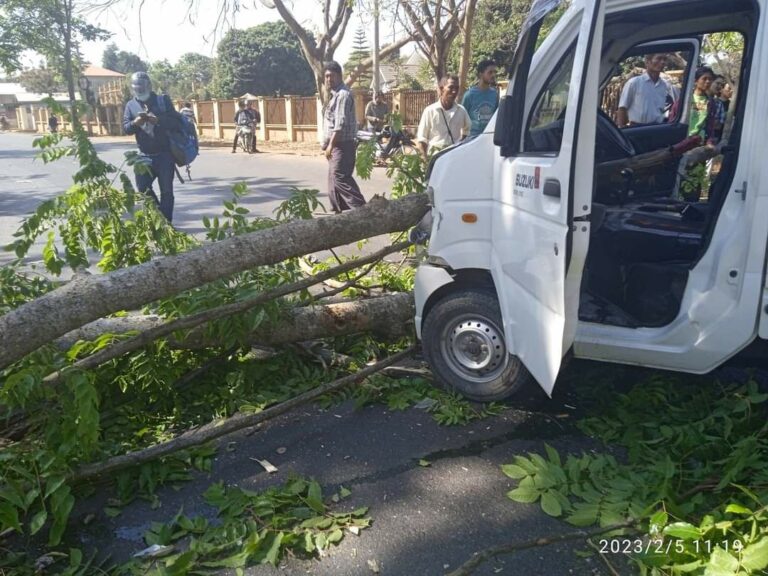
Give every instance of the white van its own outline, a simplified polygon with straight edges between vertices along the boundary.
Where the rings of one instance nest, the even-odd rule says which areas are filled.
[[[508,93],[484,134],[441,153],[431,167],[428,192],[433,195],[429,257],[416,276],[416,329],[435,377],[475,400],[495,400],[515,394],[531,376],[551,395],[564,355],[705,374],[741,351],[768,339],[768,287],[766,283],[766,248],[768,241],[768,151],[768,0],[574,0],[537,50],[542,24],[559,6],[558,0],[536,0],[525,24],[514,60]],[[699,45],[704,35],[727,32],[743,40],[737,92],[730,105],[731,127],[707,195],[685,199],[678,174],[679,157],[631,171],[632,160],[650,151],[667,149],[686,138]],[[608,93],[621,65],[648,52],[673,52],[678,65],[677,118],[668,113],[664,123],[620,129],[601,108],[613,96]]]

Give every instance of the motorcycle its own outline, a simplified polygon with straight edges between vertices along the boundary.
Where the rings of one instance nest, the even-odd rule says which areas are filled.
[[[415,145],[410,135],[404,130],[396,130],[387,125],[381,132],[376,132],[361,130],[357,131],[357,138],[358,142],[374,142],[375,148],[375,159],[377,164],[381,165],[385,165],[387,161],[399,155],[413,154],[417,152]]]
[[[237,125],[237,132],[239,136],[238,141],[242,150],[246,153],[252,153],[253,133],[253,129],[251,125]]]

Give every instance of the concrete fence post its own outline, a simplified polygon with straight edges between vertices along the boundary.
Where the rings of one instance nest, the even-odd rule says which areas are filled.
[[[268,120],[266,112],[266,107],[264,98],[260,95],[257,99],[257,105],[259,114],[261,118],[261,121],[258,126],[257,130],[257,134],[258,140],[263,142],[268,140],[268,132],[266,127]]]
[[[294,128],[293,117],[293,101],[291,96],[285,96],[285,110],[286,132],[288,137],[288,141],[292,142],[296,142],[296,132]]]
[[[213,99],[212,102],[213,122],[214,126],[214,137],[219,139],[223,139],[223,134],[220,119],[218,101],[217,99]]]
[[[316,99],[317,137],[317,141],[322,144],[324,139],[324,112],[322,99],[320,95],[316,93]]]
[[[196,132],[198,137],[202,136],[202,129],[199,124],[200,118],[198,108],[198,104],[196,100],[192,100],[192,105],[194,116],[196,122],[195,127],[196,125]]]

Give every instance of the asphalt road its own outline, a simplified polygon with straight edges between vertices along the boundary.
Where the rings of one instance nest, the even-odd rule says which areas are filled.
[[[175,183],[174,225],[181,230],[197,235],[203,231],[202,220],[204,216],[214,216],[221,213],[223,202],[231,197],[231,188],[235,183],[246,182],[250,193],[239,201],[241,205],[251,210],[253,215],[271,216],[279,204],[290,196],[292,187],[318,189],[321,193],[321,199],[329,211],[331,206],[327,196],[327,162],[323,156],[312,157],[270,153],[247,155],[240,152],[231,155],[229,147],[217,148],[204,148],[192,166],[192,180],[184,184]],[[39,203],[66,190],[77,167],[74,159],[66,158],[47,165],[35,157],[37,150],[32,148],[33,134],[0,133],[0,246],[8,245],[23,219],[31,214]],[[93,143],[103,159],[117,166],[122,165],[124,152],[136,149],[133,140],[125,138],[96,138]],[[368,200],[375,194],[389,193],[389,182],[382,168],[375,170],[372,179],[367,181],[358,180],[364,195]],[[0,266],[13,259],[13,254],[2,251],[0,255]],[[40,260],[41,248],[39,244],[30,255],[31,261]]]

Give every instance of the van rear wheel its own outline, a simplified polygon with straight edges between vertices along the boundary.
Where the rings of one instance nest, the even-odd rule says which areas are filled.
[[[456,391],[470,399],[483,402],[500,400],[515,394],[527,386],[532,379],[529,372],[518,358],[507,352],[499,304],[495,297],[487,292],[474,290],[463,290],[449,295],[438,302],[429,312],[423,326],[422,337],[424,353],[435,377],[441,384]]]

